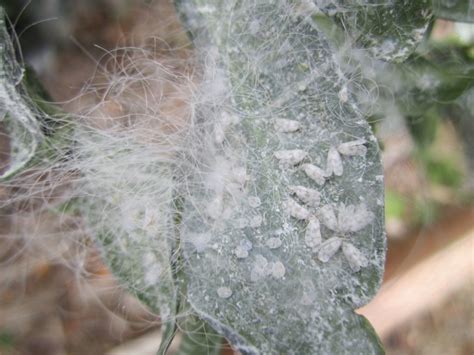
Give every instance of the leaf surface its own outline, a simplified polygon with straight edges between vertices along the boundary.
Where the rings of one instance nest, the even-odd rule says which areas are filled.
[[[329,353],[346,354],[374,354],[383,352],[370,324],[352,311],[371,300],[380,285],[385,257],[385,239],[383,221],[383,179],[377,143],[348,89],[347,82],[324,35],[307,13],[306,2],[266,1],[212,1],[197,0],[178,2],[178,8],[192,34],[204,67],[202,96],[197,107],[196,136],[190,139],[196,146],[192,147],[189,195],[184,208],[181,235],[184,247],[189,302],[196,312],[244,353],[289,354]],[[322,242],[336,237],[357,248],[361,255],[348,261],[340,249],[326,263],[318,260],[318,233],[312,230],[314,238],[304,238],[310,218],[319,218],[323,206],[332,207],[336,216],[348,210],[356,210],[355,218],[363,215],[366,221],[353,221],[353,227],[334,225],[332,229],[321,223]],[[337,154],[337,146],[355,140],[366,147],[354,155],[341,155],[342,167],[325,170]],[[317,204],[307,202],[308,196],[297,197],[295,185],[319,191]],[[321,179],[318,184],[305,171],[309,164],[319,168]],[[360,272],[354,272],[352,263],[366,259],[369,265],[358,265]],[[224,139],[221,134],[222,122],[227,122]]]

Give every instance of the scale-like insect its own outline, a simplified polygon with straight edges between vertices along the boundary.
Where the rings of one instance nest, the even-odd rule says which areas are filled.
[[[292,133],[298,131],[301,127],[301,123],[295,120],[283,119],[276,119],[274,125],[274,127],[277,132],[284,133]]]
[[[337,149],[331,146],[328,152],[325,176],[329,177],[333,174],[336,176],[341,176],[343,172],[343,166],[341,157]]]
[[[318,206],[320,202],[321,196],[320,192],[316,190],[302,186],[289,186],[290,193],[294,194],[301,202],[310,206],[314,207]]]
[[[331,230],[337,232],[341,236],[331,238],[325,241],[321,246],[318,253],[318,259],[322,262],[328,262],[337,252],[343,246],[343,253],[351,268],[355,273],[362,268],[368,266],[368,261],[361,251],[352,244],[347,241],[351,234],[359,231],[368,225],[375,218],[374,214],[367,209],[364,203],[357,205],[350,205],[340,204],[336,215],[333,206],[327,204],[317,211],[317,215],[321,223]]]
[[[270,249],[275,249],[279,248],[282,244],[282,240],[280,238],[276,237],[272,237],[268,239],[265,244]]]
[[[293,166],[298,164],[304,160],[308,154],[306,151],[298,149],[293,149],[295,150],[283,150],[274,152],[274,154],[275,158],[279,160],[283,165],[289,166]]]
[[[228,287],[220,287],[217,289],[217,293],[220,298],[227,299],[231,297],[233,293],[231,289]]]
[[[303,170],[309,178],[316,182],[318,185],[322,185],[325,183],[326,179],[326,172],[322,169],[312,164],[303,164],[302,167]]]
[[[295,201],[293,199],[289,198],[285,203],[285,209],[290,216],[299,220],[305,220],[309,218],[310,216],[310,212],[304,207],[300,205]]]
[[[315,217],[311,217],[306,228],[305,237],[305,244],[315,252],[316,252],[321,244],[322,240],[320,228],[320,224],[319,220]]]

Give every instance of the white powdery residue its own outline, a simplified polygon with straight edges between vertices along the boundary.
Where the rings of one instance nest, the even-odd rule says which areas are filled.
[[[259,254],[255,256],[255,260],[253,264],[250,276],[251,281],[255,282],[258,281],[267,276],[271,273],[271,269],[269,269],[269,264],[266,258]]]
[[[217,289],[217,293],[220,298],[227,299],[231,297],[233,293],[231,289],[228,287],[220,287]]]
[[[309,222],[306,228],[305,237],[305,244],[314,251],[316,251],[320,245],[322,241],[322,239],[320,229],[320,223],[318,219],[314,217],[312,217],[309,221]]]
[[[325,182],[325,175],[326,175],[325,171],[318,167],[312,164],[303,164],[302,167],[303,170],[307,176],[319,185],[323,185]]]
[[[364,144],[366,143],[366,140],[362,139],[358,139],[358,140],[351,141],[340,144],[337,148],[340,154],[348,156],[365,156],[367,152],[367,148]]]
[[[338,231],[338,223],[333,207],[330,205],[324,205],[319,209],[317,214],[319,218],[321,223],[328,227],[330,229],[334,231]]]
[[[210,234],[206,233],[189,233],[186,238],[185,241],[191,243],[196,251],[200,253],[204,251],[208,248],[211,238]]]
[[[303,289],[301,299],[301,303],[304,305],[309,305],[313,304],[316,300],[316,292],[315,287],[312,281],[308,279],[302,281]]]
[[[232,125],[238,124],[239,120],[240,119],[236,116],[228,113],[224,111],[222,114],[221,118],[215,123],[214,134],[214,139],[216,143],[221,144],[224,142],[226,133]]]
[[[322,244],[320,248],[317,256],[320,261],[324,263],[328,262],[337,252],[341,246],[342,242],[342,241],[339,237],[334,237],[327,240]]]
[[[319,191],[309,188],[307,188],[303,186],[289,186],[289,189],[292,194],[296,195],[297,198],[302,202],[310,206],[315,207],[319,205],[321,196],[319,192]]]
[[[345,241],[342,245],[342,250],[345,257],[349,264],[352,271],[355,272],[361,271],[359,270],[364,267],[364,268],[368,266],[369,263],[367,258],[363,255],[361,251],[351,244],[346,242]]]
[[[357,205],[347,205],[341,204],[339,208],[338,215],[338,229],[342,232],[356,232],[360,230],[369,224],[375,217],[373,213],[366,208],[365,202]]]
[[[259,197],[253,196],[252,196],[248,198],[248,202],[250,207],[255,208],[259,207],[261,205],[261,201]]]
[[[305,208],[297,203],[297,202],[290,198],[285,203],[285,209],[286,211],[290,216],[299,220],[305,220],[309,218],[310,214],[310,212]]]
[[[338,93],[338,96],[341,103],[346,103],[348,100],[349,99],[348,94],[348,89],[346,85],[344,85]]]
[[[286,269],[283,263],[279,261],[275,262],[272,262],[270,266],[271,272],[271,274],[274,278],[279,279],[283,278],[286,272]]]
[[[299,15],[309,16],[318,11],[318,7],[316,6],[312,0],[302,0],[297,3],[297,10]]]
[[[268,248],[272,249],[276,249],[280,247],[282,245],[282,241],[280,238],[276,237],[272,237],[268,239],[265,244],[266,244]]]
[[[249,178],[245,167],[236,167],[232,168],[232,180],[240,184],[240,185],[244,185]]]
[[[150,252],[146,252],[143,258],[144,279],[146,287],[157,285],[159,281],[161,273],[161,267],[158,262],[154,254]]]
[[[253,247],[253,246],[252,242],[246,239],[242,239],[239,244],[239,246],[237,246],[234,252],[237,258],[242,258],[240,259],[246,258],[249,256],[249,252]]]
[[[207,205],[206,210],[207,215],[213,219],[217,219],[221,216],[223,209],[223,197],[221,194],[217,194]]]
[[[261,226],[263,222],[263,217],[260,215],[259,215],[252,217],[250,220],[249,226],[252,228],[257,228]]]
[[[327,176],[329,177],[333,174],[337,176],[341,176],[343,173],[343,167],[342,160],[339,153],[336,148],[332,147],[330,147],[327,158],[326,175]]]
[[[274,127],[277,132],[284,133],[290,133],[298,131],[301,127],[301,123],[295,120],[283,119],[276,119],[274,125]]]
[[[275,158],[279,160],[282,164],[289,166],[293,166],[298,164],[305,159],[308,154],[307,152],[299,149],[294,149],[296,150],[283,150],[274,152],[274,154]]]
[[[239,229],[242,229],[247,227],[248,226],[248,222],[247,219],[243,218],[237,218],[234,222],[234,226]]]

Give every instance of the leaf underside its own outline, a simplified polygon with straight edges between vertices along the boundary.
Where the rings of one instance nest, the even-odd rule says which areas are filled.
[[[225,336],[244,353],[274,354],[278,353],[299,354],[308,353],[367,354],[383,352],[371,327],[352,311],[372,299],[381,282],[385,252],[383,217],[383,179],[377,143],[347,88],[347,82],[324,36],[298,2],[230,1],[210,2],[197,0],[178,3],[178,8],[193,36],[204,63],[206,85],[219,93],[219,102],[203,100],[197,119],[199,148],[193,147],[196,169],[189,187],[191,193],[184,209],[181,234],[184,245],[189,301],[197,313]],[[305,186],[321,193],[320,206],[310,206],[298,201],[313,216],[319,216],[323,205],[333,209],[338,217],[350,210],[355,212],[354,221],[366,211],[374,219],[351,232],[340,220],[338,228],[321,223],[322,241],[336,237],[356,247],[369,262],[358,272],[354,272],[340,249],[326,264],[318,260],[318,250],[309,248],[304,237],[309,220],[294,219],[285,207],[291,196],[290,186]],[[368,152],[354,156],[341,156],[344,173],[324,178],[325,182],[321,187],[306,175],[301,164],[312,164],[323,168],[329,166],[328,151],[342,143],[362,139]],[[299,164],[277,159],[275,152],[300,150],[307,154]],[[277,118],[297,121],[300,128],[292,132],[279,132],[275,127]],[[234,118],[223,139],[216,137],[229,115]]]

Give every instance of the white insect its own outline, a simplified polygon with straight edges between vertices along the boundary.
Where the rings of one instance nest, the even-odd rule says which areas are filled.
[[[342,243],[342,239],[337,237],[334,237],[327,240],[322,244],[320,248],[317,256],[320,261],[324,263],[328,262],[337,252],[340,248]]]
[[[337,217],[332,205],[326,205],[320,208],[317,214],[320,220],[320,222],[332,230],[344,234],[359,231],[370,223],[374,218],[373,213],[367,209],[365,203],[361,203],[357,205],[347,205],[340,203],[338,210]]]
[[[272,262],[270,267],[271,273],[271,274],[274,278],[279,279],[283,278],[286,272],[286,269],[283,263],[279,261],[275,262]]]
[[[279,160],[283,165],[289,166],[293,166],[298,164],[305,159],[308,154],[307,152],[299,149],[294,149],[296,150],[283,150],[274,152],[274,154],[275,158]]]
[[[341,157],[337,149],[333,147],[330,147],[327,158],[326,172],[325,173],[327,177],[329,177],[333,174],[337,176],[341,176],[343,173],[343,166]]]
[[[369,263],[367,258],[363,255],[361,251],[351,244],[346,242],[345,241],[342,245],[342,249],[343,253],[351,268],[353,272],[358,272],[363,267],[367,267]]]
[[[232,291],[229,287],[220,287],[217,289],[217,293],[220,298],[227,299],[231,297],[233,292]]]
[[[234,251],[234,255],[235,254],[237,258],[242,259],[247,258],[249,255],[249,251],[253,248],[253,244],[248,240],[246,239],[242,239],[239,244]]]
[[[289,198],[285,203],[285,209],[290,216],[299,220],[305,220],[309,218],[310,214],[310,213],[307,209],[300,205],[295,201],[293,199]]]
[[[341,234],[347,238],[348,234],[358,232],[372,222],[375,217],[373,213],[369,211],[364,203],[356,205],[350,205],[340,204],[336,215],[335,211],[331,205],[325,205],[318,211],[317,215],[321,223],[330,229]],[[359,271],[361,267],[366,267],[368,264],[366,257],[354,246],[346,241],[343,243],[341,238],[330,238],[321,245],[318,254],[318,259],[323,262],[329,261],[335,254],[343,244],[343,253],[351,268],[355,272]]]
[[[321,196],[320,193],[316,190],[302,186],[289,186],[289,188],[290,192],[296,196],[301,202],[310,206],[315,207],[319,205]]]
[[[367,144],[366,140],[362,139],[358,139],[356,140],[347,142],[340,144],[337,148],[340,154],[348,156],[364,156],[367,152],[367,147],[363,144]]]
[[[313,252],[316,252],[321,244],[322,241],[320,227],[320,223],[318,219],[314,217],[310,218],[309,222],[306,228],[305,237],[304,239],[307,246],[312,249]]]
[[[265,244],[266,244],[269,249],[275,249],[279,248],[282,244],[282,240],[280,238],[276,237],[272,237],[268,239]]]
[[[301,128],[300,122],[296,121],[297,120],[281,119],[276,119],[274,125],[274,127],[277,132],[284,133],[290,133],[295,132]]]
[[[323,185],[325,182],[325,175],[326,175],[325,171],[318,167],[312,164],[303,164],[302,167],[303,170],[309,178],[316,182],[319,185]]]

